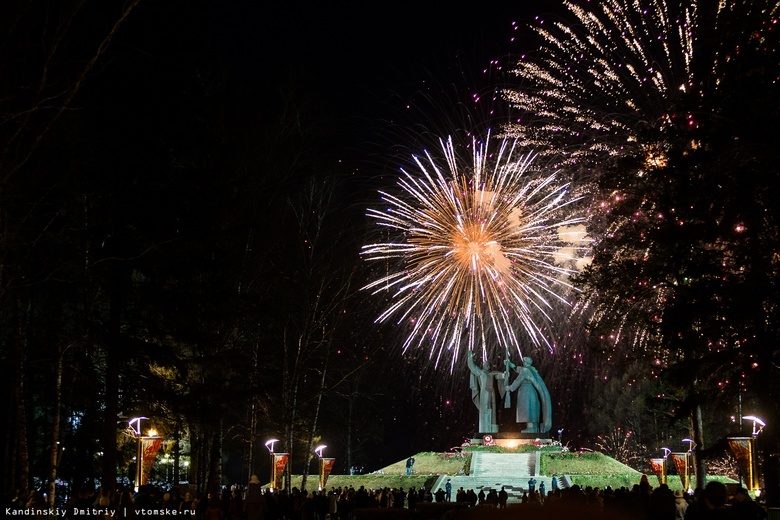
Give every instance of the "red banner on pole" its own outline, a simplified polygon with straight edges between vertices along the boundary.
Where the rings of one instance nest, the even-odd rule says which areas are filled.
[[[289,454],[287,453],[273,453],[274,461],[274,476],[273,480],[275,489],[280,489],[282,486],[282,480],[287,463]]]
[[[653,458],[649,460],[653,471],[657,477],[660,484],[666,484],[665,465],[666,459],[662,458]]]
[[[746,487],[749,490],[755,490],[760,488],[758,476],[757,465],[754,449],[755,438],[751,437],[727,437],[730,448],[736,459]]]
[[[335,458],[320,458],[320,488],[323,489],[325,488],[328,477],[331,472],[335,462]]]
[[[162,444],[163,439],[160,437],[141,437],[142,449],[142,461],[141,486],[146,484],[158,452]]]
[[[670,455],[675,465],[675,467],[680,477],[681,482],[683,490],[687,489],[689,485],[688,478],[688,452],[684,453],[671,453]]]

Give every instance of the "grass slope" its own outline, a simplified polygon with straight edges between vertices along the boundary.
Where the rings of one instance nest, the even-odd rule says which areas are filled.
[[[439,475],[454,475],[466,472],[470,458],[467,454],[431,452],[423,452],[413,455],[415,462],[412,475],[406,476],[406,458],[370,474],[360,475],[330,475],[326,483],[327,488],[347,487],[351,486],[357,489],[364,485],[367,489],[400,488],[407,490],[414,486],[417,490],[423,485],[430,488]],[[318,488],[318,475],[310,475],[307,480],[306,488],[310,490]],[[294,475],[290,484],[294,487],[301,488],[301,476]]]
[[[357,487],[364,486],[369,489],[393,488],[418,489],[422,486],[431,487],[439,475],[454,475],[468,473],[470,455],[467,451],[462,454],[454,453],[424,452],[413,455],[415,459],[414,471],[411,476],[406,476],[406,458],[373,473],[364,475],[331,475],[327,481],[327,487]],[[572,483],[584,488],[588,486],[602,488],[609,486],[616,488],[624,486],[629,488],[639,483],[642,473],[610,457],[599,452],[554,452],[544,449],[541,456],[540,474],[546,476],[559,475],[567,475]],[[668,484],[671,489],[682,489],[678,476],[668,476]],[[307,489],[318,489],[318,475],[309,475],[307,482]],[[708,479],[731,483],[736,482],[725,477],[708,476]],[[301,489],[301,476],[293,476],[292,485]],[[658,482],[656,476],[648,475],[651,486],[658,487]],[[509,452],[514,450],[501,450]]]

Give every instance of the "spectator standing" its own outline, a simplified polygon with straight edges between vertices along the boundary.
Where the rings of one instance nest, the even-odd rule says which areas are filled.
[[[684,520],[688,505],[687,501],[682,490],[677,490],[674,492],[675,502],[675,520]]]

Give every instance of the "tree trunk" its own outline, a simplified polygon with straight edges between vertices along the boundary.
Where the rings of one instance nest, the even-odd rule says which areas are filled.
[[[297,374],[295,374],[296,383],[294,383],[289,397],[291,402],[285,407],[289,410],[289,418],[286,422],[285,427],[285,438],[286,450],[288,454],[288,463],[285,472],[285,489],[289,491],[291,488],[291,469],[294,452],[294,440],[295,422],[297,418]]]
[[[113,287],[109,313],[108,334],[109,344],[105,346],[106,355],[104,421],[102,435],[103,461],[101,482],[104,490],[109,491],[116,491],[117,447],[117,422],[119,411],[119,394],[121,343],[121,333],[120,329],[121,317],[121,308],[118,284],[124,283],[112,276]]]
[[[180,480],[180,459],[181,451],[180,447],[181,431],[181,426],[179,421],[177,418],[174,428],[174,446],[173,450],[174,452],[173,475],[173,485],[178,487]]]
[[[18,476],[15,485],[26,496],[30,486],[29,465],[29,454],[24,383],[26,351],[25,346],[26,322],[25,313],[22,308],[22,302],[16,301],[17,332],[14,342],[16,361],[16,379],[14,388],[16,433],[16,459],[18,471]]]
[[[313,451],[315,447],[314,444],[316,430],[318,426],[318,420],[321,407],[322,397],[325,390],[325,384],[328,365],[328,358],[326,355],[325,364],[322,371],[320,391],[318,392],[317,402],[314,413],[314,417],[310,428],[309,437],[307,444],[308,448],[307,453],[307,460],[302,477],[302,488],[305,489]],[[318,488],[319,486],[319,479],[318,481]]]
[[[772,396],[777,396],[778,378],[777,366],[774,358],[775,349],[771,347],[774,343],[769,335],[765,334],[757,339],[759,347],[754,349],[758,354],[758,371],[756,379],[757,386],[754,393],[758,397],[764,398],[760,417],[766,422],[767,428],[760,433],[757,438],[757,448],[763,455],[763,467],[759,467],[759,475],[763,474],[763,485],[765,492],[766,503],[768,507],[780,507],[780,454],[780,429],[774,425],[780,424],[780,402]]]
[[[247,482],[248,484],[254,472],[254,448],[255,442],[256,420],[256,399],[253,394],[250,399],[250,404],[249,411],[250,415],[249,420],[249,438],[248,461],[248,467]],[[253,373],[257,370],[255,369]]]
[[[49,466],[49,475],[47,488],[48,504],[52,509],[55,505],[56,491],[56,482],[59,460],[59,439],[62,393],[62,382],[63,360],[67,347],[57,354],[57,359],[55,377],[55,388],[50,441]]]
[[[694,403],[691,413],[692,433],[692,439],[695,443],[694,456],[695,465],[694,470],[697,484],[697,488],[703,488],[706,484],[706,464],[703,458],[702,453],[704,442],[703,423],[701,406],[698,391],[698,379],[694,379],[693,385],[694,397],[693,395]]]
[[[353,458],[352,451],[353,453],[352,443],[353,417],[355,398],[356,392],[351,392],[348,401],[347,429],[346,446],[346,458],[347,466],[351,475],[353,466]]]
[[[216,422],[216,426],[212,426],[211,438],[212,440],[209,452],[209,459],[208,463],[209,471],[207,483],[207,487],[208,491],[218,498],[221,484],[222,444],[222,418],[220,417]]]

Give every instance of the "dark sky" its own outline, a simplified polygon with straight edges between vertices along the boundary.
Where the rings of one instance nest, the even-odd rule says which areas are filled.
[[[510,63],[508,56],[518,48],[512,22],[524,23],[540,11],[530,3],[464,8],[441,2],[336,2],[331,4],[291,2],[282,5],[242,0],[221,4],[211,24],[211,43],[248,82],[263,81],[270,75],[280,76],[292,74],[318,95],[323,108],[340,119],[345,148],[361,147],[385,120],[406,127],[435,120],[434,126],[444,128],[455,122],[443,121],[450,115],[438,113],[448,110],[447,105],[468,102],[472,94],[493,90],[501,77],[500,67]],[[490,110],[484,100],[478,117],[485,119]],[[431,97],[424,106],[418,103],[421,95]]]

